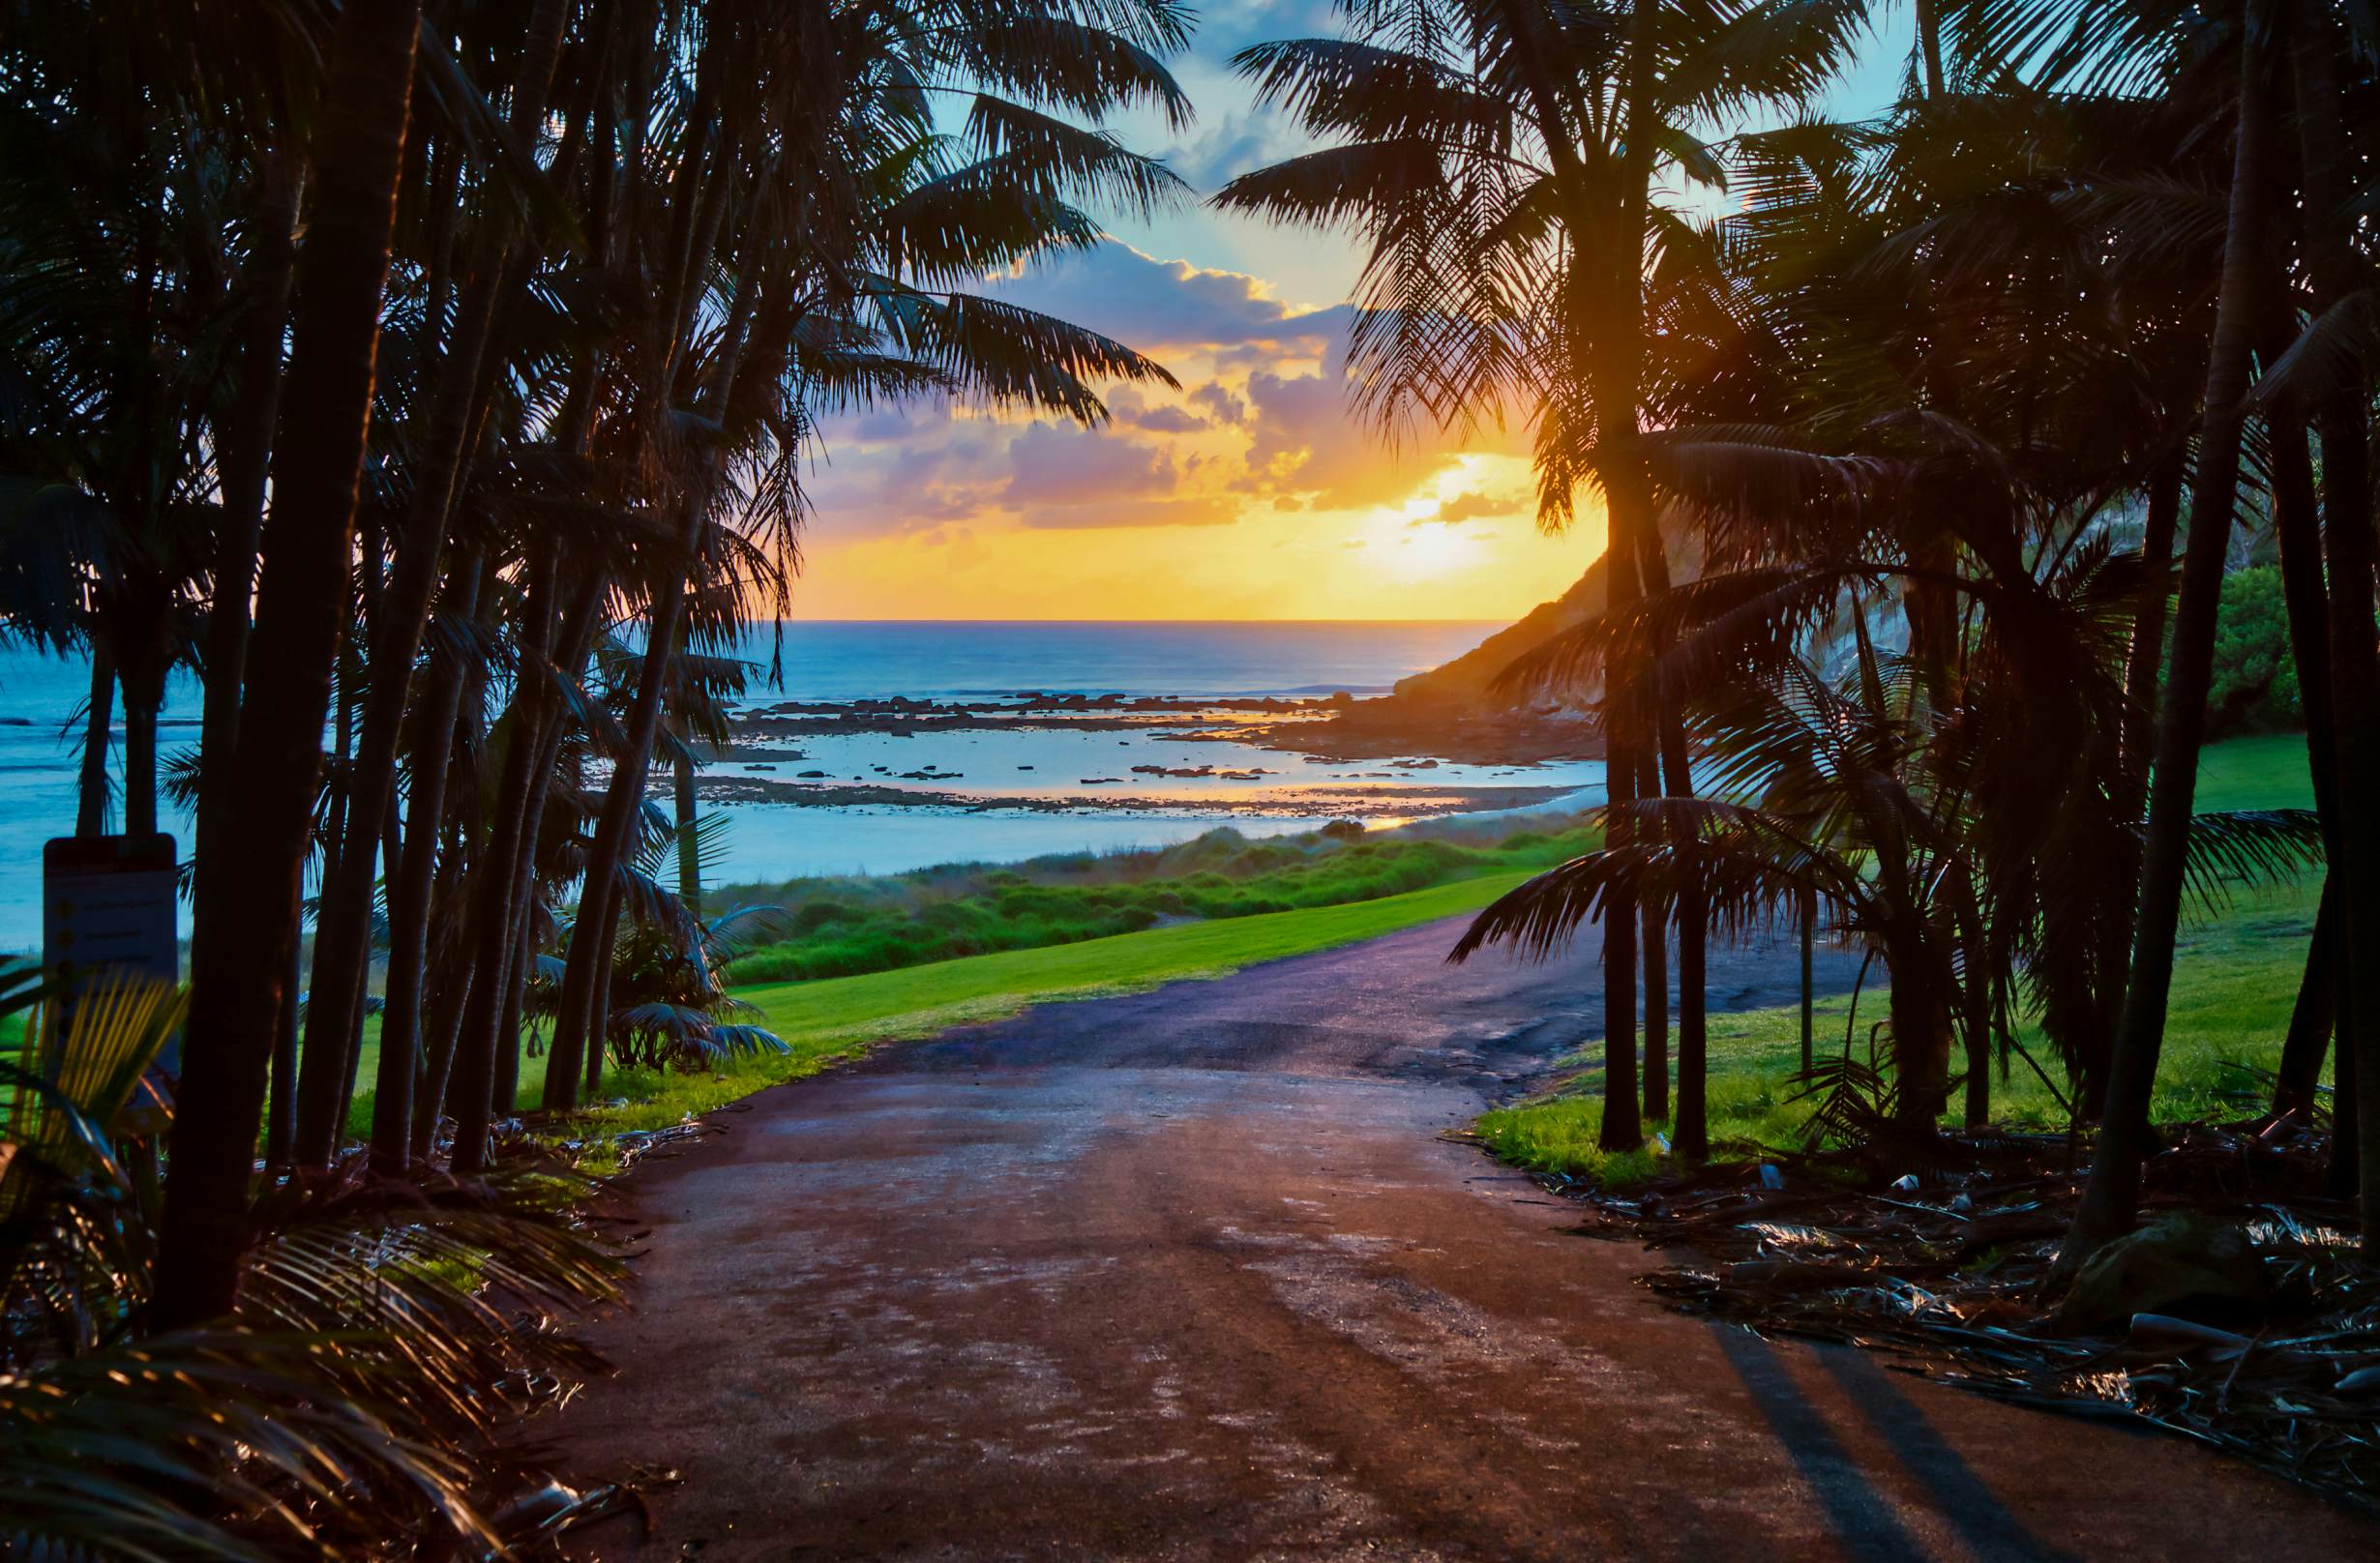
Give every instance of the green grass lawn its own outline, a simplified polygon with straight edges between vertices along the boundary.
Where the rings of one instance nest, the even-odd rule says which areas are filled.
[[[1596,837],[1574,821],[1538,818],[1524,828],[1506,822],[1501,839],[1445,840],[1422,833],[1434,826],[1367,833],[1344,824],[1254,841],[1226,827],[1168,847],[1114,854],[1062,853],[1012,866],[954,865],[890,876],[794,880],[772,886],[723,886],[714,897],[718,905],[774,906],[784,921],[763,944],[729,958],[723,977],[736,987],[855,976],[987,954],[1021,951],[1135,932],[1189,919],[1211,921],[1375,900],[1442,884],[1511,871],[1542,870],[1590,849]]]
[[[2203,752],[2194,807],[2199,812],[2258,809],[2312,809],[2313,801],[2305,735],[2292,733],[2244,737],[2214,745]]]
[[[879,1043],[931,1035],[952,1025],[1004,1018],[1032,1004],[1141,992],[1173,981],[1220,977],[1247,964],[1344,945],[1485,905],[1528,875],[1510,871],[1353,903],[1187,924],[1063,945],[967,958],[860,976],[741,988],[736,995],[759,1008],[761,1021],[789,1046],[790,1053],[750,1058],[720,1074],[688,1075],[614,1072],[607,1078],[605,1100],[625,1100],[625,1106],[599,1108],[590,1116],[604,1132],[621,1132],[671,1124],[779,1082],[800,1078]],[[520,1103],[533,1106],[542,1088],[544,1059],[525,1059]],[[372,1097],[361,1093],[349,1119],[351,1133],[369,1132]],[[360,1079],[370,1082],[377,1062],[377,1038],[368,1030]]]
[[[2243,1080],[2232,1064],[2271,1070],[2276,1063],[2314,920],[2321,876],[2312,874],[2282,886],[2244,890],[2212,916],[2185,920],[2153,1112],[2168,1121],[2231,1115],[2238,1110],[2220,1093]],[[1786,1081],[1800,1063],[1800,1010],[1796,1006],[1711,1017],[1711,1132],[1714,1142],[1787,1145],[1806,1115]],[[1536,1100],[1483,1115],[1475,1129],[1497,1154],[1523,1166],[1625,1181],[1651,1171],[1654,1159],[1644,1153],[1610,1159],[1594,1147],[1601,1116],[1592,1075]],[[2276,735],[2233,740],[2206,752],[2197,805],[2201,811],[2312,806],[2303,736]],[[2064,1128],[2065,1114],[2054,1097],[2019,1059],[2007,1082],[1993,1080],[1994,1118],[2038,1127]],[[1820,1054],[1840,1054],[1851,1020],[1847,997],[1816,1005],[1815,1045]],[[1884,1016],[1885,993],[1874,986],[1859,999],[1859,1036]],[[2054,1076],[2057,1069],[2038,1032],[2027,1029],[2018,1039]],[[1584,1071],[1595,1062],[1584,1053],[1570,1062]]]

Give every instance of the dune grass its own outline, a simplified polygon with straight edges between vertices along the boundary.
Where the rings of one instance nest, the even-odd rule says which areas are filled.
[[[1341,946],[1483,906],[1527,877],[1527,870],[1509,870],[1363,901],[1179,925],[1068,944],[966,958],[859,976],[740,988],[736,995],[759,1009],[759,1020],[788,1045],[789,1053],[751,1057],[720,1073],[693,1075],[613,1071],[607,1076],[603,1103],[586,1116],[589,1128],[608,1134],[660,1127],[771,1086],[805,1076],[881,1043],[932,1035],[952,1025],[1006,1018],[1036,1003],[1094,998],[1145,990],[1178,980],[1218,978],[1252,963]],[[524,1059],[520,1104],[533,1107],[542,1087],[545,1060]],[[372,1099],[365,1092],[349,1116],[350,1133],[368,1133]],[[376,1036],[368,1033],[361,1079],[372,1080],[377,1053]]]
[[[2248,1084],[2241,1071],[2275,1068],[2301,975],[2320,891],[2318,872],[2276,887],[2241,889],[2227,906],[2187,920],[2181,935],[2153,1115],[2170,1121],[2237,1115],[2241,1106],[2224,1094]],[[1710,1022],[1710,1130],[1717,1155],[1747,1156],[1758,1146],[1794,1144],[1808,1105],[1793,1103],[1788,1077],[1800,1065],[1799,1005],[1711,1017]],[[1593,1053],[1570,1058],[1571,1078],[1543,1097],[1482,1115],[1473,1128],[1501,1158],[1528,1167],[1621,1184],[1643,1179],[1657,1164],[1651,1151],[1609,1157],[1595,1147],[1601,1114]],[[2209,749],[2202,766],[2199,811],[2312,807],[2302,735],[2241,738]],[[2027,1127],[2064,1128],[2067,1113],[2041,1081],[2018,1059],[2007,1079],[1993,1079],[1994,1119]],[[1823,1057],[1863,1045],[1867,1026],[1884,1017],[1886,994],[1874,984],[1859,999],[1856,1023],[1848,996],[1821,1000],[1815,1007],[1815,1048]],[[2027,1027],[2018,1040],[2057,1078],[2056,1067],[2038,1031]]]

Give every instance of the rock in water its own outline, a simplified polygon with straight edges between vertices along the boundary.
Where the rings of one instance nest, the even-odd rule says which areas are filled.
[[[2107,1244],[2084,1266],[2055,1317],[2060,1328],[2088,1332],[2142,1312],[2170,1313],[2191,1318],[2238,1319],[2259,1313],[2273,1299],[2273,1283],[2268,1268],[2242,1224],[2197,1212],[2177,1212]]]

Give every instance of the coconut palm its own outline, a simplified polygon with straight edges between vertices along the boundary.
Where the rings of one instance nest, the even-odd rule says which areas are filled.
[[[795,126],[808,137],[852,138],[869,160],[852,169],[851,209],[801,229],[747,228],[741,242],[786,270],[783,295],[759,300],[743,276],[714,310],[721,331],[697,349],[713,366],[707,413],[727,435],[681,481],[683,547],[701,558],[715,507],[764,518],[788,535],[801,512],[792,474],[814,408],[931,389],[1094,421],[1104,416],[1092,381],[1163,377],[1159,368],[1115,341],[955,287],[989,264],[1018,264],[1054,246],[1088,243],[1096,232],[1073,202],[1088,197],[1142,205],[1165,198],[1173,183],[1159,166],[1044,112],[1036,103],[1085,113],[1145,99],[1179,114],[1180,97],[1145,47],[1178,40],[1178,21],[1160,9],[1105,16],[1119,32],[1063,11],[954,19],[953,28],[914,42],[871,14],[830,18],[838,59],[899,62],[898,91],[854,93],[843,120]],[[545,1103],[559,1109],[576,1104],[583,1069],[601,1066],[589,1045],[615,919],[609,910],[659,730],[669,660],[651,659],[625,723],[625,745],[589,849],[587,883],[557,1007]],[[673,565],[652,583],[646,645],[671,643],[686,601],[686,573]],[[969,87],[968,128],[956,141],[934,133],[925,112],[931,94]],[[1026,20],[1048,31],[1027,50],[1012,28]]]
[[[750,605],[785,604],[802,509],[796,476],[819,410],[932,392],[1098,419],[1097,382],[1162,373],[1128,348],[967,292],[982,273],[1097,237],[1083,202],[1145,209],[1175,188],[1161,166],[1074,121],[1143,103],[1178,122],[1187,106],[1155,56],[1182,41],[1183,17],[1164,4],[960,6],[892,13],[729,0],[692,8],[593,8],[522,0],[424,34],[418,74],[428,93],[402,168],[373,362],[372,433],[350,524],[329,814],[317,821],[322,891],[296,1101],[276,1103],[302,1165],[328,1165],[354,1093],[370,962],[385,927],[388,967],[373,1139],[385,1170],[412,1160],[454,1088],[471,1099],[518,1072],[517,1015],[558,828],[585,833],[562,857],[584,882],[560,1044],[599,1070],[603,971],[648,767],[684,656],[654,657],[624,707],[599,711],[590,658],[615,631],[674,647],[673,617],[709,645],[734,639]],[[296,120],[264,115],[253,306],[238,310],[261,390],[273,390],[271,241],[304,153],[278,139]],[[236,430],[257,399],[244,397],[219,420],[230,541],[215,579],[220,607],[246,574],[236,521],[263,499]],[[210,681],[244,653],[247,614],[210,619]],[[210,698],[207,771],[220,781],[241,707]],[[201,807],[201,859],[208,859],[245,801],[218,796]],[[588,802],[571,769],[589,754],[611,778]],[[957,96],[967,108],[962,133],[937,132],[934,102]]]
[[[482,1167],[492,1108],[511,1105],[530,958],[578,883],[550,1084],[566,1106],[601,1059],[611,963],[655,755],[672,756],[690,671],[787,591],[804,511],[798,476],[821,412],[932,393],[1098,421],[1101,383],[1164,373],[1125,346],[970,292],[981,275],[1097,239],[1090,206],[1145,210],[1176,189],[1162,167],[1082,122],[1145,105],[1178,125],[1187,107],[1157,56],[1183,41],[1184,15],[1160,0],[847,8],[724,0],[689,7],[583,7],[549,0],[472,8],[427,30],[409,0],[359,0],[333,13],[238,0],[248,53],[177,31],[107,89],[143,95],[158,138],[126,154],[157,179],[126,182],[105,238],[137,246],[141,190],[207,192],[162,204],[187,226],[157,247],[162,352],[123,358],[159,385],[147,423],[126,422],[128,376],[52,375],[59,430],[42,452],[113,450],[169,428],[175,442],[133,505],[87,456],[29,470],[83,522],[4,551],[21,629],[62,644],[97,639],[95,725],[120,687],[134,709],[134,777],[145,775],[154,650],[104,633],[165,592],[193,609],[139,621],[187,629],[207,673],[186,1100],[169,1166],[160,1318],[191,1324],[233,1302],[268,1074],[275,1079],[272,1142],[317,1175],[331,1163],[355,1087],[370,966],[383,928],[389,956],[372,1143],[383,1172],[411,1166],[442,1113],[459,1121],[458,1167]],[[95,0],[11,37],[7,64],[23,139],[67,134],[42,95],[106,39],[137,51],[136,32]],[[6,242],[28,343],[93,351],[125,336],[75,330],[72,292],[41,291],[46,229],[27,223]],[[302,1053],[275,1044],[301,1013],[295,966],[301,876],[313,866],[322,882]],[[606,707],[596,649],[615,635],[645,647],[617,708]],[[84,159],[12,164],[19,190],[92,183]],[[91,286],[130,287],[148,272],[108,262]],[[102,98],[57,93],[57,104],[98,115]]]
[[[2047,743],[2113,750],[2088,730],[2094,712],[2108,714],[2125,649],[2119,630],[2137,591],[2132,566],[2097,545],[2070,551],[2032,589],[1969,578],[1957,586],[1986,607],[1954,684],[1944,690],[1917,656],[1881,654],[1867,628],[1871,602],[1887,597],[1895,568],[1750,570],[1712,577],[1645,605],[1631,620],[1596,620],[1543,649],[1514,671],[1517,681],[1560,685],[1611,661],[1615,640],[1660,635],[1676,646],[1658,664],[1702,736],[1711,800],[1629,805],[1654,832],[1562,866],[1512,891],[1481,914],[1455,948],[1458,960],[1494,942],[1542,958],[1631,897],[1661,907],[1703,898],[1723,936],[1790,921],[1811,902],[1891,976],[1887,1047],[1892,1120],[1870,1126],[1903,1145],[1931,1137],[1947,1104],[1954,1056],[1965,1054],[1968,1124],[1984,1121],[1991,1061],[2014,1047],[2008,1020],[2019,1006],[2043,1020],[2068,1079],[2080,1077],[2091,1019],[2092,946],[2073,937],[2068,915],[2089,864],[2107,860],[2106,833],[2129,833],[2133,821],[2052,807],[2066,820],[2045,839],[2036,811],[2011,806],[2012,753],[2026,756],[2037,791],[2060,794],[2037,764]],[[2218,902],[2236,881],[2287,874],[2320,856],[2320,825],[2310,812],[2197,815],[2187,863],[2194,896]],[[1839,611],[1848,622],[1849,665],[1830,678],[1802,654],[1811,622]],[[2081,696],[2061,712],[2051,691],[2063,680]]]
[[[1648,426],[1648,275],[1696,252],[1694,225],[1661,198],[1722,181],[1718,160],[1695,131],[1754,104],[1792,107],[1825,84],[1844,59],[1860,21],[1855,8],[1782,0],[1748,5],[1512,6],[1414,3],[1347,7],[1349,37],[1264,44],[1238,57],[1263,98],[1295,112],[1309,132],[1338,144],[1235,179],[1216,199],[1229,208],[1326,226],[1354,225],[1368,249],[1349,363],[1359,403],[1386,423],[1416,415],[1454,427],[1513,413],[1533,423],[1542,524],[1566,526],[1582,483],[1604,498],[1610,602],[1624,610],[1662,549],[1641,444]],[[1641,1136],[1636,1100],[1637,936],[1631,920],[1614,915],[1605,936],[1606,1146],[1631,1148]],[[1687,785],[1681,746],[1660,743],[1659,715],[1615,706],[1606,777],[1615,803],[1635,795],[1645,756],[1663,746],[1668,786]],[[1699,1047],[1700,984],[1688,979],[1681,1045]]]

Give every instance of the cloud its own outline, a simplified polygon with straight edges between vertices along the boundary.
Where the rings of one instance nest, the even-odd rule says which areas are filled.
[[[1346,309],[1295,310],[1249,275],[1157,259],[1119,242],[1108,240],[1039,269],[987,282],[987,292],[1100,330],[1174,363],[1187,385],[1179,392],[1141,383],[1101,386],[1113,422],[1093,430],[1052,419],[1000,418],[943,398],[826,419],[823,456],[810,478],[819,539],[923,535],[940,528],[1124,529],[1220,525],[1247,518],[1252,529],[1302,525],[1305,513],[1407,507],[1456,459],[1455,441],[1425,431],[1393,447],[1352,412],[1344,365]],[[1435,519],[1448,523],[1509,513],[1514,505],[1467,494],[1445,501]]]
[[[830,423],[830,431],[858,442],[869,443],[905,439],[923,428],[950,423],[950,409],[945,399],[937,397],[903,404],[874,409],[852,417],[839,428]]]
[[[1179,407],[1164,406],[1147,409],[1137,414],[1130,420],[1131,426],[1158,432],[1182,433],[1193,432],[1210,428],[1208,422]]]
[[[1190,140],[1168,147],[1161,155],[1170,168],[1202,193],[1210,194],[1240,175],[1310,151],[1314,143],[1299,128],[1276,114],[1252,108],[1223,112],[1207,129]]]
[[[1246,419],[1248,408],[1246,400],[1219,382],[1209,381],[1193,389],[1187,398],[1190,404],[1203,410],[1212,422],[1225,425],[1238,425]]]
[[[1452,451],[1387,447],[1377,430],[1364,426],[1350,407],[1349,387],[1336,352],[1319,374],[1287,376],[1266,372],[1253,373],[1247,382],[1253,438],[1242,487],[1261,492],[1303,496],[1316,510],[1354,509],[1404,501],[1420,483],[1453,460]]]
[[[1004,301],[1058,316],[1161,358],[1166,350],[1298,343],[1319,347],[1345,331],[1342,310],[1298,310],[1273,297],[1263,280],[1243,273],[1196,267],[1183,260],[1161,261],[1110,237],[1086,251],[1071,251],[988,284],[986,291]]]
[[[1024,526],[1038,529],[1093,529],[1220,526],[1235,523],[1240,517],[1240,504],[1223,496],[1194,496],[1151,501],[1145,500],[1125,506],[1095,504],[1041,506],[1026,511],[1021,517]]]
[[[1465,494],[1443,501],[1436,514],[1413,520],[1410,525],[1455,524],[1473,519],[1500,517],[1517,514],[1522,507],[1520,499],[1473,494]]]
[[[1017,436],[1008,447],[1010,477],[1001,498],[1011,508],[1116,502],[1171,491],[1178,475],[1171,453],[1114,435],[1036,422]]]
[[[974,516],[998,500],[1010,429],[984,419],[948,417],[946,409],[922,405],[910,408],[908,418],[880,415],[829,423],[818,460],[804,473],[804,486],[814,506],[814,525],[845,536],[874,536],[912,532]]]
[[[1115,389],[1106,398],[1111,415],[1117,426],[1164,433],[1188,433],[1203,430],[1210,427],[1208,421],[1179,406],[1150,403],[1145,394],[1130,385]]]
[[[1211,0],[1201,9],[1199,30],[1193,45],[1197,54],[1224,59],[1250,44],[1274,39],[1336,36],[1338,25],[1336,7],[1328,0]]]
[[[1172,450],[1128,439],[1119,434],[1037,423],[1026,428],[1009,445],[1010,475],[997,499],[1000,506],[1014,512],[1024,526],[1040,529],[1091,529],[1220,525],[1237,521],[1242,505],[1226,494],[1184,493],[1185,480],[1194,463],[1178,460]]]

